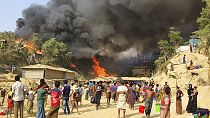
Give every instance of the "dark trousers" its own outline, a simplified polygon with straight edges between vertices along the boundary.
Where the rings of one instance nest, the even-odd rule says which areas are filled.
[[[25,101],[14,101],[14,114],[15,118],[18,118],[18,110],[20,110],[20,118],[23,118],[23,108],[24,104],[22,103]]]
[[[101,95],[102,94],[96,94],[95,98],[96,96],[96,109],[97,111],[99,104],[100,106]]]

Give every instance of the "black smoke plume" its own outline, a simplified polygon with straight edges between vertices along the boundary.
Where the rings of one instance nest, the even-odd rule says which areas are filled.
[[[34,4],[23,11],[23,18],[19,18],[17,21],[17,26],[16,35],[25,38],[29,37],[34,33],[38,33],[43,40],[47,40],[51,37],[55,37],[58,41],[63,41],[68,44],[70,48],[76,57],[89,57],[96,54],[103,56],[117,57],[118,59],[135,56],[142,53],[154,50],[156,48],[157,42],[162,36],[168,32],[170,28],[173,28],[182,30],[189,35],[189,32],[195,29],[195,21],[198,16],[202,6],[201,0],[50,0],[46,6]]]

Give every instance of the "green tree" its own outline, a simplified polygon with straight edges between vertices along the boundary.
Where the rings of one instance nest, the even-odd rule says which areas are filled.
[[[1,32],[0,35],[0,65],[3,69],[7,64],[8,67],[14,64],[15,65],[18,67],[24,65],[28,64],[27,55],[27,51],[23,46],[21,43],[17,43],[15,40],[15,36],[13,32]]]
[[[204,0],[204,1],[206,4],[205,8],[203,8],[201,12],[201,16],[197,19],[198,26],[199,26],[197,31],[195,33],[194,31],[194,36],[195,36],[201,39],[202,41],[201,46],[200,44],[200,48],[203,48],[204,52],[204,55],[205,53],[208,57],[208,63],[210,66],[210,0]],[[210,70],[208,73],[209,82],[210,84]]]
[[[70,63],[70,60],[72,56],[72,54],[68,49],[66,45],[62,42],[59,42],[57,41],[53,38],[49,40],[43,43],[45,44],[42,45],[43,53],[43,63],[46,64],[57,66],[60,66],[68,68]]]
[[[179,31],[169,31],[168,36],[168,40],[164,39],[166,40],[160,40],[158,43],[158,44],[160,51],[160,57],[155,61],[155,65],[158,66],[156,67],[162,71],[167,71],[166,68],[168,62],[168,58],[169,59],[175,54],[175,50],[183,43],[183,38],[181,36],[181,32]]]
[[[174,48],[178,48],[183,42],[183,39],[181,35],[181,32],[179,31],[169,31],[169,35],[168,36],[170,40],[170,44],[174,46],[176,47]]]

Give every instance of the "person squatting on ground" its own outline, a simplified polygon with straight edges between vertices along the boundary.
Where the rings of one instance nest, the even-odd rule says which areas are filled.
[[[20,82],[20,78],[19,76],[15,76],[15,81],[16,81],[12,86],[12,94],[14,102],[14,114],[15,118],[18,118],[18,110],[20,110],[20,118],[23,118],[23,111],[24,103],[23,105],[24,101],[24,85]]]
[[[50,94],[51,96],[51,105],[50,110],[47,115],[47,118],[58,118],[58,113],[60,106],[60,101],[62,98],[62,93],[60,89],[59,90],[60,84],[60,82],[59,81],[55,81],[54,86],[55,84],[55,88],[51,90]]]
[[[125,118],[126,106],[126,96],[128,89],[125,85],[123,80],[122,82],[121,80],[121,85],[117,87],[117,96],[118,102],[117,106],[118,110],[118,118],[120,118],[120,112],[122,109],[123,113],[123,118]]]
[[[69,97],[71,89],[72,88],[68,85],[68,81],[67,80],[64,80],[63,84],[64,82],[63,91],[63,97],[62,101],[63,105],[64,114],[70,114],[69,103],[68,105],[69,101]]]

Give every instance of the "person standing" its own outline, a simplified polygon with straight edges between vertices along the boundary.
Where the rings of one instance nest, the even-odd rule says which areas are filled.
[[[98,82],[97,83],[95,95],[96,101],[96,110],[98,110],[98,106],[99,107],[102,94],[102,87],[103,89],[102,85],[102,81]]]
[[[78,114],[79,114],[78,108],[79,96],[79,92],[78,87],[74,87],[76,88],[73,90],[71,95],[72,99],[71,104],[72,106],[71,113],[73,113],[74,107],[76,109]]]
[[[197,108],[197,97],[198,95],[197,86],[195,86],[192,94],[192,113],[196,112]]]
[[[122,109],[123,113],[123,118],[125,118],[126,106],[126,96],[128,89],[125,85],[124,81],[121,81],[121,85],[117,87],[117,96],[116,94],[118,101],[117,107],[118,109],[118,118],[120,118],[120,112]]]
[[[47,115],[47,118],[58,118],[58,113],[60,105],[60,101],[62,98],[62,93],[60,89],[59,90],[60,84],[60,82],[59,81],[55,81],[54,86],[55,84],[55,88],[51,90],[50,95],[51,93],[51,105],[50,110]]]
[[[192,103],[193,105],[192,101],[192,97],[193,91],[192,84],[189,84],[189,87],[187,91],[188,95],[189,98],[188,103],[186,110],[188,113],[192,113]]]
[[[18,118],[18,110],[20,110],[20,118],[23,118],[23,108],[24,104],[23,106],[24,100],[24,85],[20,82],[20,78],[19,76],[15,76],[15,81],[16,81],[12,86],[12,94],[14,102],[14,114],[15,118]]]
[[[181,115],[182,113],[182,101],[181,97],[183,97],[183,95],[184,95],[182,91],[181,91],[179,86],[177,86],[176,99],[176,113]]]
[[[166,87],[164,90],[164,94],[165,94],[162,100],[161,101],[161,107],[160,118],[170,118],[170,110],[171,100],[170,99],[171,91],[170,87]]]
[[[69,97],[71,89],[72,88],[68,85],[68,81],[67,80],[63,80],[65,81],[62,83],[64,83],[63,92],[63,97],[62,101],[63,99],[62,103],[63,101],[63,106],[64,114],[70,114],[69,103],[68,105],[69,101]]]
[[[31,110],[33,113],[33,108],[34,102],[33,104],[34,98],[34,93],[32,88],[30,88],[30,91],[28,93],[28,108],[27,112],[30,113],[31,113]]]
[[[84,86],[84,92],[85,100],[88,100],[89,94],[89,89],[88,84],[87,82]]]
[[[6,95],[6,91],[5,86],[1,91],[1,95],[2,101],[1,105],[4,106],[4,103]]]
[[[48,94],[48,91],[45,89],[43,89],[47,86],[45,82],[40,82],[39,88],[36,90],[37,94],[37,107],[36,118],[46,118],[44,106],[44,103],[46,94]]]
[[[131,110],[134,110],[134,105],[137,97],[137,93],[136,93],[134,85],[131,87],[131,94],[130,92],[131,96]]]
[[[113,86],[111,86],[111,90],[112,92],[111,91],[113,101],[116,102],[116,98],[117,86],[115,82]]]
[[[78,88],[79,96],[79,100],[81,106],[82,104],[82,97],[83,91],[81,83]]]
[[[152,86],[149,86],[149,90],[148,88],[145,92],[146,93],[145,97],[143,101],[145,101],[145,111],[146,117],[149,117],[150,115],[153,103],[153,98],[155,97],[155,93],[152,88]]]
[[[111,87],[109,83],[107,81],[107,86],[105,87],[106,91],[107,105],[110,105],[111,93]]]

